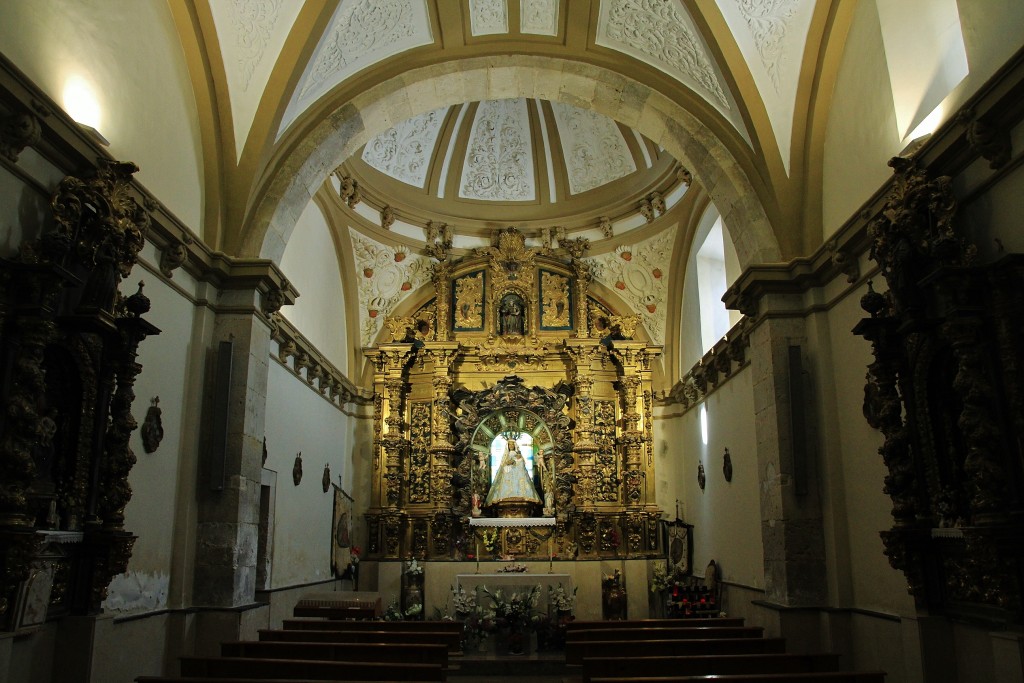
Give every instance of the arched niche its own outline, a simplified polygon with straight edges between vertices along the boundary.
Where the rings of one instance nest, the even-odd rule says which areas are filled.
[[[549,487],[553,490],[555,512],[561,520],[573,511],[573,486],[571,473],[573,466],[571,421],[564,408],[573,391],[571,385],[561,382],[552,388],[526,386],[522,378],[511,374],[500,380],[493,386],[476,392],[465,389],[458,390],[452,394],[455,415],[454,430],[456,438],[454,463],[457,480],[453,498],[453,512],[465,515],[471,514],[473,492],[485,498],[490,482],[490,453],[495,437],[512,433],[529,435],[534,455],[542,448],[550,477]]]
[[[473,461],[470,472],[471,489],[480,501],[486,501],[505,453],[505,443],[509,440],[516,441],[525,461],[525,465],[536,494],[543,500],[550,490],[552,497],[549,515],[553,513],[555,472],[557,467],[557,459],[553,457],[555,440],[544,419],[535,412],[525,408],[511,407],[494,410],[480,421],[473,433],[469,447]]]

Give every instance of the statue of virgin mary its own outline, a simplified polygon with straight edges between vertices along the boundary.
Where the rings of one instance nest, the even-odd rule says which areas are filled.
[[[506,503],[543,503],[534,486],[518,443],[510,438],[506,440],[505,452],[495,475],[484,503],[485,507],[493,504]]]

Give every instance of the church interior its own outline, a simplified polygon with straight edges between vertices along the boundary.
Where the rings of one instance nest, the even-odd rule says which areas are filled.
[[[885,672],[888,683],[1024,681],[1024,244],[1020,197],[1024,195],[1024,5],[1018,0],[111,0],[4,0],[0,20],[0,680],[117,683],[178,674],[180,661],[281,626],[300,602],[338,597],[406,622],[453,617],[466,599],[463,586],[540,586],[582,621],[692,617],[677,591],[699,588],[700,616],[739,618],[802,653],[837,653],[844,670]]]

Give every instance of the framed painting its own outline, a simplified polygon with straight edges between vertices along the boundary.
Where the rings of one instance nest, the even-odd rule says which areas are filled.
[[[684,575],[692,575],[692,535],[693,525],[688,524],[677,518],[672,521],[665,522],[665,544],[669,575],[675,572]]]
[[[332,573],[339,578],[344,573],[352,558],[352,532],[353,498],[336,485],[332,484],[334,491],[334,500],[331,547],[331,565]]]

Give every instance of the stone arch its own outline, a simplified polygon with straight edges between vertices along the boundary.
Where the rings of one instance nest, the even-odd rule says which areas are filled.
[[[279,163],[269,179],[242,229],[239,256],[269,258],[278,263],[298,216],[330,173],[375,135],[404,120],[433,109],[471,101],[517,97],[547,99],[593,110],[633,128],[662,146],[692,171],[731,225],[736,226],[736,249],[742,265],[780,260],[780,248],[767,216],[751,183],[731,152],[702,121],[670,98],[644,84],[600,66],[556,58],[520,55],[501,58],[481,57],[423,67],[406,72],[366,90],[340,105],[307,133]]]

